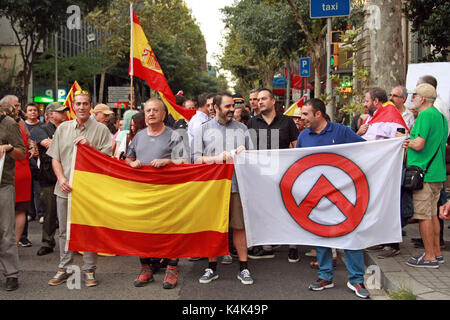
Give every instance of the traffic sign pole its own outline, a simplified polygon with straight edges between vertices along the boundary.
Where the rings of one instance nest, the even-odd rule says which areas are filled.
[[[331,65],[330,67],[331,51],[331,47],[330,49],[331,41],[331,19],[329,16],[327,19],[327,34],[326,39],[327,57],[327,61],[326,66],[327,64],[326,85],[326,94],[327,94],[330,101],[326,107],[327,113],[332,121],[334,121],[334,110],[333,105],[331,101],[332,93],[332,85],[330,77]]]

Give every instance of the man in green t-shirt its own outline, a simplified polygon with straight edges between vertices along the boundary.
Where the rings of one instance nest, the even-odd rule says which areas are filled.
[[[413,100],[414,108],[420,112],[411,132],[411,137],[405,141],[405,146],[408,148],[407,157],[408,166],[417,166],[425,170],[430,162],[428,170],[424,178],[424,186],[422,190],[417,190],[413,192],[413,200],[414,214],[413,218],[419,220],[419,229],[424,245],[425,253],[419,256],[413,257],[406,264],[415,267],[438,268],[443,259],[440,248],[440,225],[437,216],[436,206],[438,202],[443,181],[446,181],[446,164],[445,160],[446,144],[448,128],[447,121],[442,115],[433,105],[437,95],[435,88],[428,84],[420,84],[413,92]]]

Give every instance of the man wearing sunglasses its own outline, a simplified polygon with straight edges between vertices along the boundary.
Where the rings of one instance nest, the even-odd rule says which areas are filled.
[[[77,119],[62,123],[57,129],[47,153],[52,159],[52,167],[57,178],[57,182],[55,186],[55,193],[57,201],[57,212],[59,224],[59,233],[60,261],[56,275],[48,282],[49,285],[55,286],[67,281],[70,275],[67,271],[67,267],[72,263],[73,257],[73,252],[69,251],[64,251],[66,240],[68,201],[68,196],[72,189],[69,180],[71,173],[71,166],[74,146],[81,144],[97,150],[110,156],[112,152],[112,139],[108,128],[90,117],[90,112],[92,105],[89,94],[85,91],[77,91],[74,95],[74,109]],[[95,273],[97,258],[97,253],[85,252],[83,256],[84,264],[82,268],[85,274],[85,285],[89,287],[98,285],[95,277]]]
[[[410,130],[411,130],[414,124],[415,120],[414,115],[404,104],[407,100],[408,94],[406,87],[402,86],[397,86],[392,89],[391,92],[389,99],[395,106],[402,116],[409,129]]]

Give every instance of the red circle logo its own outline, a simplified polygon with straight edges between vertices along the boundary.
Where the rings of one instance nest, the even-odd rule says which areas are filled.
[[[364,173],[354,162],[340,155],[328,153],[319,153],[304,157],[292,165],[286,172],[281,180],[280,187],[283,201],[289,213],[299,225],[308,231],[319,236],[326,237],[336,237],[343,236],[354,231],[363,218],[368,206],[369,198],[369,188],[367,180]],[[322,174],[307,195],[298,206],[292,194],[292,188],[297,178],[308,169],[317,166],[330,166],[335,167],[345,172],[352,179],[356,189],[356,204],[354,205]],[[312,211],[318,204],[324,196],[333,203],[346,217],[344,221],[338,224],[332,225],[325,225],[317,223],[311,220],[309,216]]]

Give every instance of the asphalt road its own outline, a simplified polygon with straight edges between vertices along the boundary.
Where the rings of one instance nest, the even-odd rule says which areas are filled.
[[[335,274],[335,287],[319,292],[310,291],[307,286],[317,278],[317,270],[310,269],[309,262],[313,259],[304,255],[309,247],[299,247],[301,255],[301,261],[297,263],[288,263],[287,258],[287,247],[283,246],[275,250],[276,255],[275,259],[249,260],[249,268],[255,281],[253,285],[243,285],[236,277],[240,266],[236,261],[229,265],[218,264],[219,279],[209,284],[200,284],[198,281],[207,266],[207,260],[192,262],[181,258],[179,265],[180,275],[178,284],[176,288],[169,290],[162,288],[164,273],[160,271],[154,276],[155,281],[142,288],[133,287],[133,281],[139,272],[140,266],[138,258],[125,256],[99,257],[96,274],[99,282],[98,287],[85,288],[83,281],[80,289],[71,289],[65,284],[55,287],[51,287],[47,285],[48,280],[55,274],[59,260],[57,250],[51,254],[39,257],[36,253],[40,246],[41,226],[37,221],[31,221],[29,225],[29,238],[34,246],[26,248],[19,247],[20,267],[21,271],[19,276],[20,286],[18,290],[11,292],[5,292],[3,278],[0,293],[0,301],[13,300],[130,300],[191,300],[195,302],[221,300],[255,300],[259,301],[294,300],[360,300],[346,287],[347,273],[344,263],[339,259]],[[77,255],[73,264],[82,265],[82,255]]]

